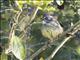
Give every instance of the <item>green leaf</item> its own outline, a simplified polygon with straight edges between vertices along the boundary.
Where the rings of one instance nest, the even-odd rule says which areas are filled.
[[[42,0],[41,0],[29,1],[31,0],[27,1],[28,4],[36,6],[42,6],[42,5],[50,3],[52,0],[47,0],[49,1],[45,0],[46,1]]]
[[[55,11],[57,10],[53,7],[49,7],[46,9],[48,12]]]
[[[10,46],[8,50],[6,50],[6,54],[7,53],[12,52],[17,59],[21,60],[25,59],[26,53],[25,48],[23,44],[21,39],[13,34],[10,42]],[[9,52],[7,52],[7,51],[8,51]]]
[[[41,56],[39,60],[46,60],[42,57]]]
[[[8,56],[3,52],[5,51],[3,51],[0,57],[1,60],[8,60]]]
[[[37,0],[33,1],[29,0],[28,2],[27,0],[27,4],[34,6],[36,6],[40,8],[41,9],[45,8],[49,3],[53,2],[53,0]]]

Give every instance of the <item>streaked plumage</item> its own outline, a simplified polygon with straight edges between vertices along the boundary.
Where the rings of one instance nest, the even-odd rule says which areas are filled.
[[[55,39],[54,38],[58,37],[58,35],[60,35],[63,31],[63,29],[55,17],[56,16],[46,15],[48,16],[44,17],[44,21],[43,19],[42,24],[43,24],[41,29],[42,35],[46,38],[48,38],[51,42]]]

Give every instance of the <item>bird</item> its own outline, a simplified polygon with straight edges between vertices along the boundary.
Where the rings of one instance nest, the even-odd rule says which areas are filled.
[[[56,38],[61,34],[63,33],[63,28],[58,21],[58,16],[55,14],[51,14],[47,13],[43,15],[43,18],[41,30],[42,36],[48,39],[49,42],[53,42],[55,38]]]

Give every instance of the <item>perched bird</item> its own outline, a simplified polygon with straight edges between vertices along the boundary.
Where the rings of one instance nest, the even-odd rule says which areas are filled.
[[[49,14],[45,14],[43,19],[42,24],[41,30],[42,34],[44,37],[49,39],[49,42],[53,42],[54,40],[54,38],[58,37],[58,35],[62,34],[63,30],[63,29],[58,21],[57,22],[58,16],[57,15]]]

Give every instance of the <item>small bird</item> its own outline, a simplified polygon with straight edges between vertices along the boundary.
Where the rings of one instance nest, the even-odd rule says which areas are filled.
[[[46,14],[42,17],[44,17],[42,23],[41,32],[44,37],[49,39],[49,42],[53,42],[54,40],[54,38],[58,37],[61,33],[62,35],[63,29],[58,21],[57,22],[58,16],[54,14]]]

